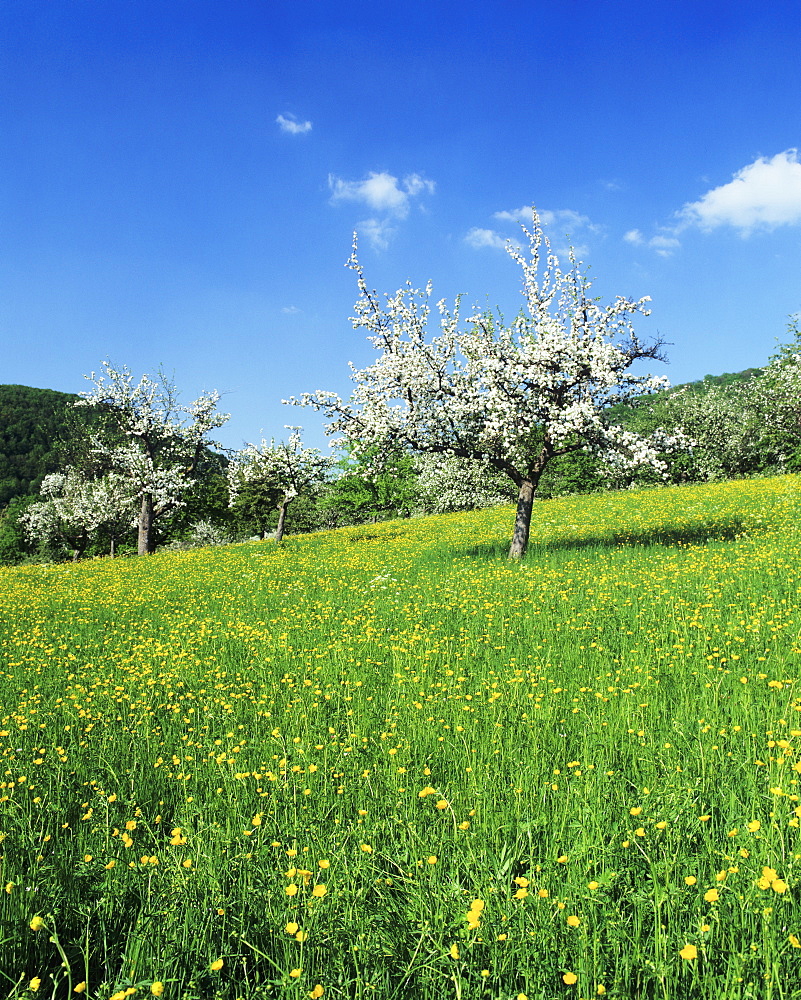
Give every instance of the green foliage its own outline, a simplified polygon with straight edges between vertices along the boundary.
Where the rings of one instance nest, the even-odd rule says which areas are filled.
[[[17,496],[12,499],[0,513],[0,565],[15,565],[24,561],[31,553],[32,549],[19,519],[29,505],[38,498],[31,496]]]
[[[379,473],[372,472],[369,467],[373,456],[372,451],[358,460],[352,457],[350,448],[346,450],[338,464],[339,476],[327,485],[321,494],[319,504],[321,513],[329,522],[328,526],[362,523],[392,517],[408,517],[417,505],[417,492],[414,459],[410,454],[399,451],[386,458],[383,463],[383,470]]]
[[[18,385],[0,385],[0,509],[15,497],[37,493],[43,477],[49,473],[58,471],[63,461],[63,449],[70,436],[69,429],[72,410],[71,403],[80,397],[55,391]]]

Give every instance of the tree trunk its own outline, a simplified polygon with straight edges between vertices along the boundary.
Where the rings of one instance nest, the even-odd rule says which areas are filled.
[[[151,554],[155,552],[154,513],[153,505],[153,501],[151,496],[145,495],[142,500],[138,529],[138,554],[141,555]]]
[[[278,523],[275,535],[275,542],[281,542],[284,533],[286,514],[287,508],[292,498],[283,501],[279,508],[279,514]]]
[[[514,528],[509,554],[509,559],[521,559],[525,556],[528,546],[534,495],[536,490],[537,483],[534,479],[526,477],[521,481]]]

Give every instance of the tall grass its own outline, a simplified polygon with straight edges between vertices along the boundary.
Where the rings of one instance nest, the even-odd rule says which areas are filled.
[[[379,524],[300,538],[119,561],[0,570],[0,849],[0,995],[203,998],[311,997],[386,998],[782,998],[801,997],[801,921],[799,613],[799,479],[787,478],[553,500],[536,505],[530,555],[521,566],[505,561],[510,509]]]

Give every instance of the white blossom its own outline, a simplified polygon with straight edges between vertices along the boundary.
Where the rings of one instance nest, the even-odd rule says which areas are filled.
[[[668,385],[665,378],[631,374],[630,367],[639,358],[661,359],[659,343],[645,345],[634,333],[631,316],[647,313],[647,297],[636,301],[621,296],[605,307],[589,295],[591,283],[570,252],[570,268],[563,273],[534,212],[531,231],[522,227],[530,249],[527,257],[510,242],[506,249],[522,271],[525,308],[510,324],[478,311],[462,322],[459,298],[450,310],[442,300],[433,306],[440,332],[429,335],[432,288],[414,289],[410,283],[382,301],[366,284],[355,240],[349,266],[357,273],[359,294],[352,325],[365,329],[379,356],[373,364],[361,371],[350,365],[355,388],[349,402],[326,390],[305,394],[289,402],[322,410],[329,418],[328,432],[343,436],[357,458],[369,456],[375,464],[398,447],[483,462],[508,475],[519,489],[520,496],[511,556],[523,555],[527,544],[532,500],[544,468],[553,457],[583,448],[621,464],[658,463],[657,446],[608,425],[605,412],[610,406]]]
[[[227,470],[229,488],[230,506],[234,506],[241,491],[248,484],[260,484],[275,489],[280,495],[278,506],[280,513],[276,540],[280,541],[282,537],[286,512],[289,503],[308,488],[323,481],[334,463],[333,457],[322,455],[317,448],[304,448],[301,437],[302,427],[286,426],[290,433],[287,443],[262,440],[260,445],[249,443],[234,456]]]
[[[144,374],[136,384],[128,367],[115,368],[107,361],[102,363],[106,374],[85,376],[95,387],[74,405],[95,407],[107,412],[123,442],[111,441],[97,435],[93,440],[93,451],[109,470],[126,477],[140,501],[138,525],[140,554],[155,551],[153,525],[157,519],[181,505],[183,496],[192,485],[194,472],[203,450],[217,445],[208,435],[228,421],[229,415],[216,411],[221,396],[216,392],[205,393],[188,405],[179,405],[177,388],[162,372],[157,378]]]

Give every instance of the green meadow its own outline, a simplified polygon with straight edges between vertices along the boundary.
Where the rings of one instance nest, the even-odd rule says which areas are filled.
[[[255,998],[422,1000],[645,998],[729,1000],[801,998],[801,753],[800,478],[789,477],[555,499],[535,504],[530,552],[522,565],[506,561],[512,508],[388,522],[268,542],[64,565],[0,569],[0,996],[251,1000]]]

